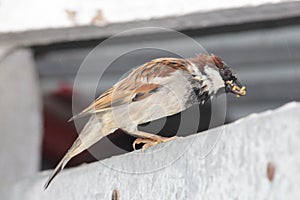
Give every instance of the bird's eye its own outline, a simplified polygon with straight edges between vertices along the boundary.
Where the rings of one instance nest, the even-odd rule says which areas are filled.
[[[224,80],[230,80],[232,76],[232,73],[230,71],[226,70],[222,73],[222,75]]]

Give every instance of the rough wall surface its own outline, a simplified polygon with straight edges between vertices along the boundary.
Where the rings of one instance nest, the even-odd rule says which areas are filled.
[[[1,1],[0,12],[0,33],[3,32],[26,31],[36,29],[44,29],[69,27],[89,25],[95,24],[101,26],[105,25],[108,23],[115,23],[139,20],[146,20],[154,18],[158,18],[172,16],[177,16],[197,12],[204,12],[232,8],[239,8],[249,6],[256,6],[266,4],[271,4],[283,2],[288,2],[293,0],[247,0],[241,1],[237,0],[213,2],[204,5],[202,1],[192,0],[187,4],[182,5],[180,0],[164,0],[166,1],[153,0],[149,2],[135,0],[129,1],[107,0],[102,0],[100,3],[96,0],[91,0],[84,3],[76,1],[71,4],[66,0],[38,1],[32,0],[28,0],[24,3],[18,0],[11,0],[9,1]],[[32,7],[36,8],[33,11]],[[19,13],[17,15],[13,13]],[[17,4],[20,6],[15,6]]]
[[[57,177],[47,190],[43,192],[43,185],[50,171],[44,172],[34,177],[24,180],[13,186],[4,188],[0,194],[0,199],[28,199],[32,200],[69,199],[111,199],[112,192],[116,187],[119,191],[119,195],[121,200],[156,199],[166,200],[173,199],[252,199],[299,199],[300,172],[300,103],[291,103],[276,110],[259,114],[255,114],[231,124],[199,134],[179,139],[173,142],[157,146],[144,152],[137,151],[98,162],[65,171]],[[207,142],[208,135],[218,135],[213,149],[206,154],[202,153],[208,149],[204,148],[215,142]]]
[[[42,134],[41,133],[41,111],[39,90],[37,82],[37,77],[31,51],[27,49],[14,50],[14,51],[8,48],[0,47],[0,108],[1,112],[0,117],[0,159],[0,186],[9,184],[28,176],[32,175],[38,171],[40,163],[40,146]]]

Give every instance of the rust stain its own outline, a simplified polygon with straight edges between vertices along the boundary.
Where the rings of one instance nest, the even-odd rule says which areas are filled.
[[[92,18],[90,23],[96,25],[101,25],[105,24],[106,21],[104,16],[102,10],[97,10],[96,15]]]
[[[113,190],[112,195],[112,200],[119,200],[119,193],[117,188]]]
[[[70,10],[66,9],[65,12],[68,18],[72,23],[73,25],[77,25],[76,16],[77,16],[77,12],[73,10]]]
[[[272,182],[274,178],[276,169],[274,164],[272,162],[268,162],[267,169],[267,176],[270,182]]]

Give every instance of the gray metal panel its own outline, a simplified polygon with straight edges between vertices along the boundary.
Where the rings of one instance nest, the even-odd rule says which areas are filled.
[[[207,50],[221,56],[224,60],[236,70],[242,82],[247,86],[248,93],[247,97],[238,99],[229,95],[229,119],[232,120],[250,113],[265,110],[270,108],[274,108],[286,102],[294,100],[300,101],[300,94],[298,86],[300,85],[300,26],[291,26],[289,27],[230,33],[207,36],[194,36],[194,39],[202,45]],[[46,90],[53,88],[60,82],[64,80],[69,80],[71,84],[78,69],[81,63],[91,48],[78,49],[54,51],[37,58],[37,64],[39,68],[42,80],[42,87]],[[153,34],[150,40],[141,36],[131,40],[125,39],[117,44],[106,47],[105,54],[99,54],[97,50],[94,51],[94,55],[90,57],[90,63],[94,63],[86,75],[86,80],[81,86],[81,93],[88,92],[92,89],[91,80],[98,78],[96,72],[98,67],[106,67],[101,64],[102,59],[114,56],[115,49],[137,44],[141,43],[146,44],[163,43],[167,46],[171,46],[176,49],[189,53],[191,51],[184,41],[165,38],[162,39],[159,35]],[[142,63],[149,60],[154,57],[158,57],[165,56],[165,52],[160,51],[149,50],[139,51],[129,55],[121,62],[116,62],[113,69],[111,68],[99,85],[99,93],[113,85],[120,77],[138,63]]]

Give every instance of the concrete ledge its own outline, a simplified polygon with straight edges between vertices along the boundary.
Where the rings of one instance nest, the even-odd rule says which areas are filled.
[[[300,165],[300,103],[290,103],[276,110],[253,115],[228,125],[199,134],[179,139],[174,142],[160,145],[145,152],[135,152],[115,157],[102,161],[66,170],[57,177],[47,191],[43,191],[43,185],[50,172],[44,172],[34,177],[22,181],[15,185],[2,189],[0,199],[28,199],[32,200],[63,199],[111,199],[112,192],[116,187],[119,191],[120,200],[144,199],[263,199],[300,199],[300,177],[299,173]],[[209,135],[219,135],[215,139],[216,143],[207,141]],[[207,144],[215,144],[213,149],[205,154]],[[162,168],[151,173],[151,170],[160,166]],[[181,155],[171,163],[169,158],[174,158]]]

